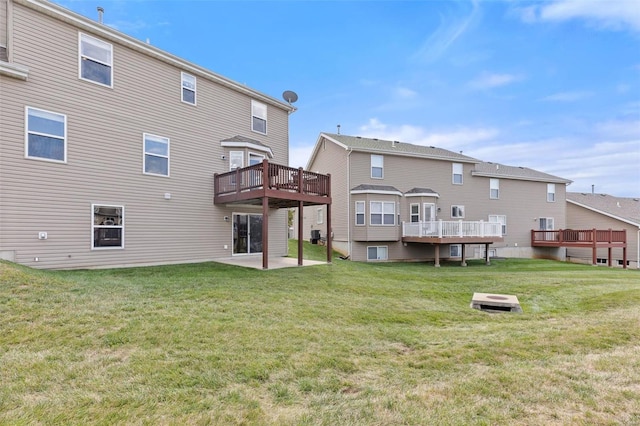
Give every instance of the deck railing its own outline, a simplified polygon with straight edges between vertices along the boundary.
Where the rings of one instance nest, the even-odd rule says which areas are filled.
[[[329,176],[304,170],[300,168],[294,168],[265,161],[261,163],[220,174],[216,174],[214,178],[214,186],[216,196],[259,189],[271,189],[315,195],[330,196],[330,185]]]
[[[472,237],[502,237],[502,224],[497,222],[473,221],[447,221],[437,220],[439,221],[415,222],[403,222],[403,237],[430,237],[439,238]]]
[[[560,230],[531,230],[531,237],[532,245],[536,243],[553,243],[561,246],[564,244],[583,244],[585,245],[603,243],[626,243],[626,230],[615,230],[609,229],[605,230],[589,229],[584,230],[562,229]]]

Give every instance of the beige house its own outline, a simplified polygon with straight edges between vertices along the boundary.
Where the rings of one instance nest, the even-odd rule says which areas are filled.
[[[629,198],[617,197],[605,194],[581,193],[567,192],[567,228],[577,230],[607,229],[618,230],[626,230],[627,260],[627,267],[634,268],[640,268],[640,198]],[[569,261],[584,263],[592,263],[592,249],[585,248],[567,247],[567,257]],[[611,252],[612,258],[612,266],[623,267],[623,248],[613,248]],[[596,264],[608,265],[609,261],[608,248],[597,248],[596,253]]]
[[[322,239],[332,235],[333,246],[355,261],[397,260],[429,260],[443,258],[459,259],[497,256],[530,258],[537,257],[564,259],[565,248],[531,247],[531,230],[562,228],[566,226],[566,190],[569,180],[530,169],[486,162],[441,148],[336,134],[322,133],[318,139],[306,169],[331,175],[332,189],[332,219],[331,234],[327,228],[327,212],[322,206],[304,208],[304,238],[310,238],[312,231],[319,232]]]
[[[307,179],[317,182],[324,177],[307,174],[282,191],[283,197],[265,179],[267,167],[289,164],[288,117],[295,110],[291,105],[266,95],[45,0],[0,0],[0,258],[39,268],[81,268],[205,261],[234,256],[287,256],[287,207],[329,202],[326,194],[297,191]],[[229,197],[231,191],[259,190],[253,198]],[[294,170],[273,168],[283,178],[294,180]],[[220,186],[218,193],[214,189],[214,173]],[[227,197],[217,197],[226,190]]]

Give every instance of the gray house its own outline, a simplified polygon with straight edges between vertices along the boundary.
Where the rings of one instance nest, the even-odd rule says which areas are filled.
[[[267,256],[287,256],[287,208],[331,202],[322,184],[328,177],[287,168],[289,156],[288,118],[295,108],[287,104],[45,0],[0,0],[0,258],[39,268],[77,268],[207,261],[233,256],[262,256],[265,268]]]
[[[567,192],[567,227],[571,229],[582,230],[601,229],[626,230],[627,267],[640,268],[640,198],[626,198],[603,194]],[[610,258],[607,248],[598,248],[595,252],[596,256],[595,263],[606,265],[611,261],[612,266],[624,267],[623,248],[612,248]],[[569,261],[584,263],[593,263],[592,256],[593,250],[589,248],[569,247],[567,251],[567,257]]]
[[[566,186],[572,181],[523,167],[515,167],[483,161],[441,148],[415,145],[401,142],[326,133],[321,133],[307,165],[307,169],[332,175],[332,226],[327,228],[327,214],[323,206],[304,208],[305,238],[315,231],[323,238],[331,239],[335,247],[353,260],[366,261],[391,260],[419,260],[444,258],[459,259],[490,256],[564,258],[565,248],[533,247],[531,243],[531,230],[564,228],[566,224]]]

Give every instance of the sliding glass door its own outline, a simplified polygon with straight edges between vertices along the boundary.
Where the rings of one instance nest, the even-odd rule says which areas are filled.
[[[243,254],[262,253],[262,215],[258,214],[249,214],[233,213],[233,254]]]

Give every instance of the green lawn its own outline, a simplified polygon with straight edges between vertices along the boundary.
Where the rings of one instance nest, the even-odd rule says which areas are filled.
[[[130,269],[43,272],[0,262],[0,424],[119,424],[372,425],[489,425],[506,424],[557,425],[640,424],[640,272],[538,260],[497,260],[490,267],[472,260],[466,268],[451,264],[438,268],[422,263],[355,263],[336,258],[332,265],[262,271],[212,263]],[[517,294],[525,313],[490,314],[468,308],[473,292]],[[323,247],[305,245],[306,255],[324,260]]]

